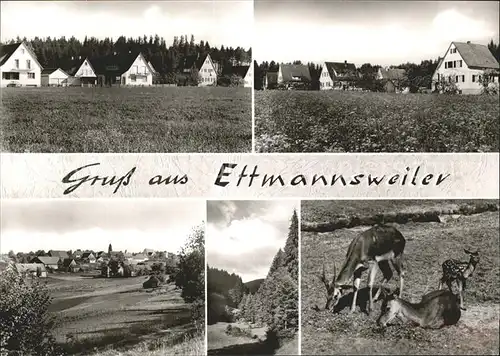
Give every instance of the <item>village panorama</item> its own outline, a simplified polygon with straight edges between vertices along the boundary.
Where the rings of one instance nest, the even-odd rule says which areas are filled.
[[[190,355],[202,355],[205,351],[205,301],[204,204],[190,202],[171,205],[160,202],[137,201],[128,198],[127,201],[20,202],[12,201],[2,202],[2,242],[0,258],[0,318],[2,335],[1,354],[45,356],[82,355],[96,356],[139,355],[158,356],[167,354]]]
[[[2,21],[8,31],[3,30],[0,45],[0,89],[2,93],[2,123],[5,133],[2,137],[2,152],[251,152],[252,116],[251,108],[253,76],[251,43],[237,32],[229,37],[220,27],[231,12],[235,10],[243,24],[251,15],[249,4],[234,3],[221,10],[218,3],[202,3],[195,11],[185,2],[161,2],[154,5],[128,1],[119,11],[110,9],[110,2],[53,3],[49,2],[32,2],[26,7],[13,3],[2,4]],[[37,11],[48,11],[54,8],[62,14],[67,14],[74,6],[82,11],[70,15],[75,18],[64,31],[52,27],[35,15]],[[99,30],[90,30],[82,24],[103,13],[123,24],[132,21],[140,26],[117,29],[105,25]],[[23,16],[27,11],[40,26],[38,32],[33,25],[26,29],[7,21],[11,17]],[[169,22],[156,21],[152,23],[149,18],[154,15],[159,18],[169,16]],[[206,18],[205,13],[217,12],[219,16]],[[203,27],[197,23],[203,20]]]
[[[255,150],[259,152],[499,152],[499,97],[500,54],[498,27],[498,3],[488,2],[460,3],[440,1],[429,3],[415,1],[345,2],[323,2],[306,6],[297,2],[258,0],[255,7],[256,29],[254,68],[255,110]],[[327,42],[316,45],[305,41],[294,47],[289,44],[299,38],[329,38]],[[308,13],[322,14],[314,20],[308,20]],[[276,30],[268,33],[274,22]]]

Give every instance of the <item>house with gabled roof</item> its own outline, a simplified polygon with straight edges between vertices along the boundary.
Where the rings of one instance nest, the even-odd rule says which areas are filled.
[[[222,75],[227,76],[236,76],[240,78],[241,85],[244,87],[249,87],[249,88],[253,87],[253,65],[233,65],[231,66],[226,66],[222,72]]]
[[[96,263],[96,259],[97,260],[95,256],[92,252],[84,252],[81,257],[82,261],[88,263]]]
[[[271,71],[267,71],[263,78],[262,88],[265,90],[266,89],[273,89],[277,87],[278,72]]]
[[[44,264],[38,263],[29,263],[25,264],[17,263],[13,266],[17,271],[19,273],[23,276],[27,277],[28,276],[32,276],[42,278],[46,278],[47,276],[47,271]]]
[[[382,67],[378,69],[376,79],[382,81],[383,87],[386,92],[397,92],[402,90],[403,83],[406,78],[406,73],[405,69],[397,68],[388,68],[390,67],[382,68]]]
[[[43,264],[46,268],[49,268],[53,270],[57,270],[59,267],[60,258],[59,257],[41,256],[37,256],[30,261],[30,263],[39,263]]]
[[[80,57],[73,57],[65,69],[65,70],[70,76],[69,80],[69,85],[74,86],[92,86],[96,85],[97,81],[97,77],[96,72],[92,65],[89,58],[84,58]]]
[[[355,86],[356,82],[360,79],[360,75],[354,63],[349,63],[346,61],[342,62],[324,62],[321,69],[319,80],[319,84],[320,90],[343,89],[347,89]]]
[[[187,75],[193,73],[193,71],[198,73],[198,86],[213,86],[217,85],[217,67],[213,61],[209,53],[205,56],[201,56],[197,55],[189,56],[186,59],[183,66],[182,73]]]
[[[70,75],[60,68],[44,68],[41,72],[41,86],[68,86],[69,82]]]
[[[443,57],[440,60],[432,77],[432,89],[438,89],[439,83],[446,82],[451,82],[455,83],[460,92],[464,94],[481,94],[484,82],[494,83],[499,84],[499,63],[486,45],[472,43],[468,41],[466,42],[451,42]]]
[[[41,87],[41,72],[43,68],[37,59],[36,55],[26,43],[22,42],[19,43],[0,46],[0,87],[15,86],[26,86]]]
[[[298,64],[280,64],[278,70],[276,79],[277,81],[276,85],[283,85],[288,88],[308,88],[311,83],[311,77],[308,65]],[[268,85],[273,83],[267,83]]]
[[[138,52],[120,53],[114,53],[109,55],[91,58],[90,61],[97,75],[97,80],[98,84],[108,86],[151,86],[152,84],[154,73],[142,53]]]
[[[60,268],[58,268],[63,270],[63,271],[75,273],[79,271],[80,269],[80,267],[76,261],[72,258],[65,258],[60,264]]]

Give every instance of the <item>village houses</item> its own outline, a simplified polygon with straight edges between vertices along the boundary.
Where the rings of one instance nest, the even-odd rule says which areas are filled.
[[[406,73],[404,69],[396,68],[391,68],[389,67],[383,68],[382,67],[378,69],[376,79],[382,81],[383,86],[385,92],[397,92],[401,91],[404,81],[406,77]]]
[[[22,42],[16,44],[4,45],[0,47],[0,87],[16,86],[41,87],[41,77],[42,67],[34,54],[27,44]]]
[[[194,55],[187,58],[184,64],[183,72],[186,76],[193,72],[198,74],[198,86],[213,86],[217,85],[217,69],[209,54],[203,56]]]
[[[446,82],[454,82],[462,94],[480,94],[483,89],[483,82],[485,79],[489,82],[498,84],[499,80],[499,63],[491,53],[488,47],[484,45],[469,42],[452,42],[439,62],[437,67],[432,77],[433,89],[439,90],[439,83]]]
[[[345,89],[356,86],[356,81],[360,79],[360,76],[354,63],[347,63],[347,60],[343,62],[324,62],[322,66],[320,75],[319,80],[320,86],[320,90],[339,89]]]

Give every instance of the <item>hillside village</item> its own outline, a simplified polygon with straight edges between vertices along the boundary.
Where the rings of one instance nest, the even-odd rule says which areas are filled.
[[[157,37],[148,41],[146,37],[136,40],[120,37],[114,44],[109,38],[102,41],[92,38],[80,43],[76,39],[44,40],[36,38],[31,41],[17,39],[9,44],[3,44],[0,48],[0,59],[1,87],[31,87],[52,86],[61,87],[82,86],[86,87],[139,86],[165,85],[174,86],[236,86],[253,87],[253,69],[250,65],[251,51],[240,48],[212,48],[209,44],[202,41],[198,44],[194,43],[194,36],[189,43],[183,35],[180,41],[176,37],[172,46],[167,49],[164,40]]]
[[[498,46],[491,42],[489,46],[469,42],[451,42],[443,56],[433,61],[422,61],[420,66],[412,64],[384,67],[365,64],[359,68],[346,60],[342,62],[332,62],[326,61],[318,66],[312,63],[306,65],[298,61],[286,64],[273,62],[269,63],[265,62],[259,66],[255,63],[256,89],[294,89],[317,90],[345,90],[399,92],[454,92],[462,94],[479,94],[483,92],[485,87],[496,87],[498,93],[499,73],[499,62],[492,52],[498,56]]]
[[[108,251],[83,250],[79,249],[74,251],[52,250],[46,252],[42,250],[27,253],[10,251],[7,255],[3,255],[0,261],[0,269],[4,270],[10,266],[15,267],[18,272],[27,277],[31,276],[42,278],[46,278],[54,273],[76,273],[94,275],[99,275],[104,278],[119,277],[131,277],[145,275],[149,275],[153,272],[161,270],[166,272],[176,267],[179,259],[178,255],[165,251],[157,251],[146,248],[142,251],[133,253],[128,251],[112,250],[110,243]]]

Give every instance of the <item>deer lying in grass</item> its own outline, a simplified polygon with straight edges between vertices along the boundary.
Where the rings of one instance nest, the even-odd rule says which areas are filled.
[[[442,265],[442,269],[443,273],[439,283],[438,289],[442,289],[443,284],[447,285],[449,290],[452,291],[452,282],[455,281],[458,287],[460,300],[460,306],[463,311],[467,309],[464,307],[463,296],[466,286],[466,282],[469,277],[471,277],[476,268],[476,267],[479,262],[479,251],[474,252],[464,249],[465,253],[469,255],[469,262],[464,262],[453,259],[447,259]]]
[[[351,288],[355,289],[350,312],[354,312],[356,305],[356,301],[362,274],[365,270],[369,270],[369,312],[373,311],[373,302],[379,297],[382,287],[393,277],[393,272],[390,266],[390,263],[398,273],[400,281],[400,292],[402,294],[404,274],[402,259],[406,242],[403,236],[395,227],[386,225],[377,225],[360,234],[353,239],[349,246],[344,263],[337,277],[334,263],[334,274],[331,282],[328,281],[325,274],[325,269],[323,264],[323,274],[319,277],[326,287],[327,293],[327,300],[325,309],[330,309],[336,306],[346,290]],[[383,272],[384,280],[374,297],[372,291],[378,268]],[[353,285],[347,285],[353,279]]]
[[[437,290],[424,295],[419,303],[411,303],[398,297],[396,292],[387,295],[383,295],[383,300],[381,308],[381,313],[377,321],[378,325],[384,327],[393,320],[397,318],[404,322],[410,321],[419,326],[425,328],[429,328],[438,329],[444,326],[457,324],[461,316],[461,310],[459,305],[458,296],[447,290]]]

